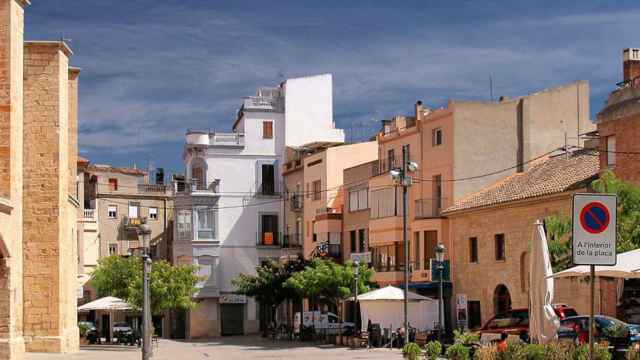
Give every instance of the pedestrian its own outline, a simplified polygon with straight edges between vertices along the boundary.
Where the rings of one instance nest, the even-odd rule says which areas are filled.
[[[502,332],[500,336],[500,340],[497,344],[497,350],[500,352],[504,352],[506,351],[508,346],[507,342],[508,334],[504,332]]]

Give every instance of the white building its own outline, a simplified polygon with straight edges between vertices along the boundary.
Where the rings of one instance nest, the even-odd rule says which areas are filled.
[[[176,211],[173,259],[176,264],[196,264],[205,280],[199,285],[198,307],[188,313],[185,325],[187,338],[198,338],[222,335],[256,333],[259,326],[259,305],[252,300],[233,295],[232,279],[241,273],[253,274],[262,260],[279,258],[282,239],[282,214],[283,208],[281,167],[287,146],[297,146],[314,142],[344,142],[344,131],[335,128],[332,112],[332,74],[321,75],[287,80],[277,87],[259,89],[256,96],[245,98],[230,133],[187,131],[184,154],[185,170],[185,184],[178,185],[175,200]]]

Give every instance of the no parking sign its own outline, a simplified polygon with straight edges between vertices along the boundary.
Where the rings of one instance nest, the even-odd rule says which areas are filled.
[[[617,199],[616,195],[606,194],[575,194],[573,200],[573,228],[572,249],[573,263],[576,265],[616,265],[616,219]]]

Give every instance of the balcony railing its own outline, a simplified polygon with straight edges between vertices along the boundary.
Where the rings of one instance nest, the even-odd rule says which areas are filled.
[[[415,219],[433,218],[440,217],[442,212],[442,205],[445,199],[441,198],[420,199],[415,201],[414,215]]]
[[[302,234],[286,234],[283,236],[283,240],[282,247],[285,248],[301,248],[303,244],[303,241]]]
[[[218,193],[219,183],[220,185],[220,179],[216,179],[208,184],[200,182],[195,179],[191,179],[190,183],[185,181],[174,182],[173,186],[175,194],[187,194],[185,195],[196,193]]]
[[[333,214],[341,214],[340,210],[338,209],[326,207],[321,208],[317,209],[316,210],[316,215]]]
[[[244,146],[245,142],[245,138],[244,133],[218,133],[214,132],[209,134],[209,141],[210,145],[217,146]]]
[[[376,176],[385,174],[389,174],[390,171],[394,169],[398,169],[402,167],[402,156],[396,156],[393,158],[388,158],[380,159],[377,161],[373,162],[372,167],[372,176]],[[408,161],[411,161],[411,157],[409,157]]]
[[[256,246],[271,246],[278,247],[282,245],[282,234],[278,232],[260,232],[256,234]]]
[[[95,219],[95,213],[96,215],[95,209],[84,209],[83,212],[83,217],[86,219]]]
[[[167,186],[162,184],[138,184],[137,186],[139,194],[140,193],[165,193],[167,190]]]

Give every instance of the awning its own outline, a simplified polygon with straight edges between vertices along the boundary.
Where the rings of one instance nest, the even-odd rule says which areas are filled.
[[[428,282],[412,283],[408,284],[410,289],[422,290],[439,289],[439,282],[435,281],[436,282]],[[444,289],[448,289],[452,288],[452,283],[448,281],[443,281],[443,287]]]
[[[93,301],[78,307],[78,311],[104,310],[130,310],[133,308],[123,300],[115,297],[102,297],[104,298],[97,299]]]
[[[635,278],[640,278],[640,249],[633,250],[623,253],[617,255],[617,264],[614,266],[595,266],[595,270],[596,276],[628,279]],[[582,265],[570,268],[552,275],[553,278],[570,277],[581,277],[590,275],[590,266]]]

